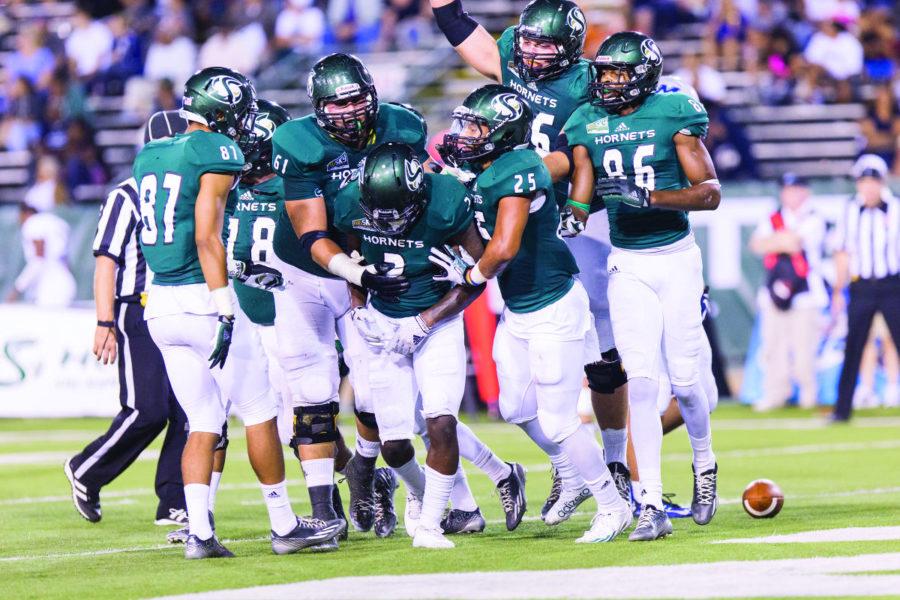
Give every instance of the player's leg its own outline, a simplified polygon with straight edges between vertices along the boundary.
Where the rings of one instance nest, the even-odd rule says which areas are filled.
[[[182,525],[187,522],[187,514],[184,506],[183,483],[181,476],[180,462],[187,436],[187,418],[177,401],[172,391],[166,375],[165,385],[168,390],[167,406],[168,410],[168,424],[157,464],[155,483],[156,494],[160,501],[157,514],[167,514],[172,515],[172,508],[181,509],[184,519]],[[165,508],[165,513],[160,510]],[[163,360],[160,354],[160,362]]]

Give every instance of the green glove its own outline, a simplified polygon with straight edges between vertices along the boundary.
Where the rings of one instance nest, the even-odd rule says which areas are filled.
[[[595,196],[599,196],[604,203],[615,202],[619,202],[637,208],[650,208],[650,190],[637,185],[629,179],[623,178],[599,178],[596,183],[595,190]]]
[[[213,349],[209,359],[211,369],[216,367],[223,368],[228,355],[233,335],[234,319],[234,315],[219,315],[215,336],[213,340]]]

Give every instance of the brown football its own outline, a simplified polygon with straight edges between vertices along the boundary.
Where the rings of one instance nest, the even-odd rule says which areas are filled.
[[[782,508],[784,503],[784,497],[783,493],[777,484],[767,479],[759,479],[750,483],[743,492],[742,503],[745,511],[753,518],[771,518],[776,516]]]

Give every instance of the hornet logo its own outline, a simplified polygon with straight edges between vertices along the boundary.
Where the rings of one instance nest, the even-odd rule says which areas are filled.
[[[491,107],[497,114],[500,118],[513,121],[521,117],[523,113],[522,101],[518,98],[516,94],[510,93],[496,95],[491,101]]]
[[[421,165],[418,160],[404,160],[405,181],[407,188],[411,191],[418,191],[422,184],[424,179],[424,173]]]
[[[575,36],[580,35],[585,29],[586,21],[583,12],[577,7],[573,7],[567,15],[566,20],[567,24],[572,30]]]
[[[270,140],[274,133],[275,127],[275,123],[271,120],[268,112],[267,112],[257,114],[254,125],[253,135],[258,141],[263,142]]]
[[[648,38],[641,43],[641,54],[652,64],[661,64],[663,59],[661,53],[653,39]]]
[[[229,75],[219,75],[210,79],[206,86],[207,93],[214,99],[225,104],[234,105],[239,103],[243,96],[243,91],[241,82]]]

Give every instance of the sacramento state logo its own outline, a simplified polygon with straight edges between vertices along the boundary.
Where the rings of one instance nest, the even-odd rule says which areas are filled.
[[[263,142],[270,140],[273,136],[276,125],[270,118],[270,114],[268,112],[264,112],[258,114],[255,120],[253,134],[258,141]]]
[[[411,191],[415,191],[419,190],[424,179],[424,173],[421,164],[418,160],[404,160],[405,183],[407,188]]]
[[[211,98],[225,104],[232,105],[238,104],[242,100],[243,94],[243,87],[240,81],[229,75],[219,75],[211,78],[205,86],[205,90]]]
[[[579,37],[585,30],[586,20],[582,11],[577,7],[573,7],[567,15],[566,22],[573,33],[573,37]]]
[[[516,94],[510,93],[504,93],[493,97],[490,106],[500,118],[507,120],[513,121],[521,117],[523,113],[522,101],[518,98]]]
[[[641,44],[641,54],[646,58],[651,65],[661,64],[663,59],[660,51],[654,40],[647,38]]]

